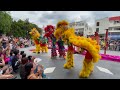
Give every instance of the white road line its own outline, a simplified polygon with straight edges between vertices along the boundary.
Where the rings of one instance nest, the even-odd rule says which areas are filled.
[[[113,73],[109,70],[105,68],[97,66],[96,66],[100,71],[113,75]]]
[[[35,58],[34,60],[34,64],[35,63],[37,64],[41,61],[43,60],[39,58]]]
[[[44,71],[45,74],[49,73],[53,73],[53,71],[54,71],[56,67],[48,67],[50,68],[46,68]]]

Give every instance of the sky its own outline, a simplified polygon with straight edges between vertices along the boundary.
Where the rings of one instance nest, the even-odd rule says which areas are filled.
[[[102,18],[116,16],[120,16],[120,11],[12,11],[10,12],[13,19],[16,20],[20,19],[24,20],[29,18],[29,21],[33,23],[38,25],[38,26],[42,28],[43,26],[50,25],[56,25],[58,21],[63,20],[67,20],[69,22],[81,21],[85,20],[91,27],[94,26],[95,22],[96,19],[100,19]]]

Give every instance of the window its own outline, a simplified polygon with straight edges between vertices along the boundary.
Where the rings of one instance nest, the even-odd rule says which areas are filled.
[[[80,31],[84,31],[84,28],[79,28]]]
[[[114,28],[114,30],[120,30],[120,28]]]
[[[114,21],[114,24],[116,24],[120,23],[120,21]]]
[[[97,21],[96,26],[99,26],[100,23],[98,22]]]
[[[81,26],[81,23],[78,25]]]
[[[112,27],[109,27],[109,30],[112,30]]]
[[[96,28],[96,32],[99,32],[99,28]]]

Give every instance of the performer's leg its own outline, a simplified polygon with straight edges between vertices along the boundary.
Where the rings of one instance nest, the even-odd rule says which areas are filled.
[[[51,58],[56,58],[57,54],[55,45],[53,48],[52,46],[51,53]]]
[[[46,44],[45,49],[46,54],[48,52],[48,48]]]
[[[92,60],[89,60],[89,61],[85,59],[84,58],[82,70],[79,75],[79,77],[85,78],[90,77],[88,76],[92,73],[94,69],[94,65]]]
[[[73,52],[68,51],[67,54],[67,59],[66,57],[67,61],[64,65],[64,68],[67,69],[72,69],[70,68],[74,67],[74,61],[73,56]]]
[[[39,44],[38,48],[39,46],[38,51],[39,54],[41,50],[41,46]]]
[[[42,45],[41,47],[41,51],[43,54],[44,49]]]
[[[65,60],[66,54],[65,53],[65,49],[62,50],[62,55]]]
[[[37,49],[37,45],[35,43],[35,51],[34,49],[33,53],[36,53]]]
[[[40,45],[38,43],[36,46],[36,53],[40,53]]]
[[[59,54],[59,57],[62,57],[62,50],[60,49],[58,50]]]

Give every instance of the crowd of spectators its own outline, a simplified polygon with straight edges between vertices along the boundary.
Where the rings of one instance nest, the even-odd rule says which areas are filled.
[[[108,50],[115,51],[120,51],[120,40],[109,40],[107,43]],[[105,45],[105,42],[102,40],[100,41],[101,49],[104,49]]]
[[[44,73],[44,68],[43,66],[39,64],[34,62],[35,57],[26,55],[27,54],[23,51],[19,51],[20,48],[25,48],[30,46],[33,45],[32,41],[29,39],[19,37],[21,38],[17,38],[9,37],[1,35],[0,36],[0,79],[15,79],[17,78],[16,74],[19,74],[21,79],[41,79],[46,77],[46,75]]]

